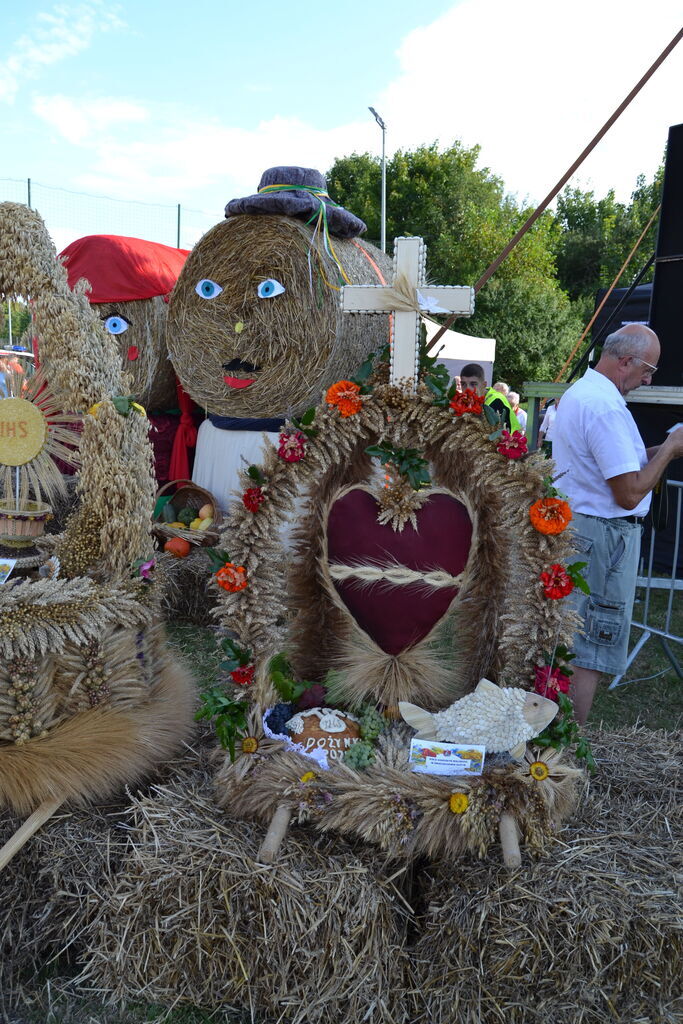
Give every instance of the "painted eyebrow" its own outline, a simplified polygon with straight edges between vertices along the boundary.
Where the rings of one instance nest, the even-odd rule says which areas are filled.
[[[103,322],[107,319],[112,316],[116,316],[120,318],[125,321],[128,325],[132,325],[133,321],[116,310],[114,312],[106,314],[100,314],[100,318]]]

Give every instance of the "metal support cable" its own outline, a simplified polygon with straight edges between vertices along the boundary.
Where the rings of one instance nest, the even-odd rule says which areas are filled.
[[[567,359],[556,377],[554,382],[560,382],[566,372],[581,344],[587,335],[609,298],[626,268],[638,249],[648,231],[661,209],[660,203],[625,260],[613,281]]]
[[[550,203],[604,136],[683,37],[683,28],[681,28],[601,128],[550,192],[508,243],[502,251],[484,272],[474,286],[475,295],[495,272],[520,240],[545,210]],[[427,351],[432,350],[445,332],[458,319],[458,314],[453,314],[438,331],[427,347]]]

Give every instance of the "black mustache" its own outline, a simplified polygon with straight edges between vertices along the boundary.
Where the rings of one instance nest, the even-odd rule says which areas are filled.
[[[259,366],[254,365],[247,361],[244,361],[236,358],[223,365],[223,369],[227,371],[232,371],[255,372],[260,370]]]

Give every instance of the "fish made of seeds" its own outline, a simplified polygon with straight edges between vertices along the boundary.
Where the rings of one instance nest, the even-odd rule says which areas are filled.
[[[431,713],[411,703],[399,702],[399,709],[403,719],[417,731],[417,737],[448,742],[464,742],[484,745],[489,753],[509,752],[515,759],[523,756],[527,742],[541,733],[558,712],[558,705],[552,700],[516,687],[500,687],[483,677],[472,692],[442,711]]]

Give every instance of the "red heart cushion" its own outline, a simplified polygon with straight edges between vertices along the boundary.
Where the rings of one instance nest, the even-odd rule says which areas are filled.
[[[332,504],[328,517],[327,544],[329,564],[402,566],[423,572],[443,569],[455,578],[464,570],[471,546],[472,524],[465,506],[449,493],[432,492],[416,514],[417,530],[409,523],[399,532],[377,521],[379,507],[374,497],[364,487],[350,488]],[[395,655],[423,640],[446,612],[458,591],[458,585],[428,589],[421,582],[398,586],[382,581],[360,584],[355,580],[333,581],[338,594],[359,626],[388,654]]]

